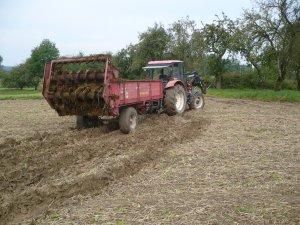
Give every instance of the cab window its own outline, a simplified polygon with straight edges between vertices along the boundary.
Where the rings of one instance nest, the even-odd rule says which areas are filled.
[[[183,68],[182,63],[174,63],[173,68],[173,76],[178,79],[181,79],[182,81],[183,77]]]

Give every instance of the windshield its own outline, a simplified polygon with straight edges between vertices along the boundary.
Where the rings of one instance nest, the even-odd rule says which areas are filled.
[[[153,64],[149,65],[149,64],[145,67],[142,68],[146,71],[146,73],[148,78],[151,79],[156,80],[160,79],[167,80],[170,76],[176,79],[178,79],[183,80],[184,78],[183,73],[184,75],[184,71],[183,64],[181,63],[173,63],[171,64]]]
[[[161,79],[166,80],[168,79],[168,76],[172,74],[172,67],[170,66],[165,66],[163,67],[145,67],[147,75],[148,78],[150,79],[157,80]]]

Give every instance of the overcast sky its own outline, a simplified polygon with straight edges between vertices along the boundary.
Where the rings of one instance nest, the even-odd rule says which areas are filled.
[[[147,0],[65,0],[0,0],[0,54],[3,58],[3,65],[10,66],[14,66],[25,61],[26,58],[30,57],[31,51],[34,47],[38,46],[43,39],[47,38],[54,42],[60,51],[61,55],[76,55],[80,50],[85,54],[103,53],[108,51],[114,53],[132,43],[135,44],[138,40],[138,35],[156,22],[160,22],[166,27],[170,24],[178,20],[188,16],[200,26],[201,22],[208,23],[212,22],[216,14],[220,15],[222,11],[232,19],[239,17],[244,9],[251,7],[251,0]]]

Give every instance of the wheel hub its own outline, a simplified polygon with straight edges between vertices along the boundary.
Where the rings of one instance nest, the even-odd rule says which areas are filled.
[[[177,93],[176,94],[176,108],[177,110],[181,110],[184,106],[184,94],[181,92]]]

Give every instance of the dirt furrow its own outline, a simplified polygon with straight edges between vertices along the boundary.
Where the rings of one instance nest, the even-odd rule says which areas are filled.
[[[191,112],[187,112],[183,116],[171,117],[164,115],[156,115],[148,116],[141,121],[138,130],[130,135],[123,135],[118,130],[109,132],[104,128],[97,128],[85,130],[70,129],[66,131],[52,134],[46,133],[38,133],[31,137],[20,140],[8,139],[1,144],[0,159],[3,175],[0,179],[2,184],[0,191],[6,195],[1,201],[0,221],[6,221],[14,215],[31,214],[39,215],[44,212],[49,204],[57,205],[65,199],[77,195],[96,194],[111,183],[125,176],[133,175],[148,163],[160,157],[167,152],[170,148],[178,143],[191,140],[208,125],[208,121],[200,118],[195,121],[191,116]],[[186,133],[187,129],[191,132]]]

